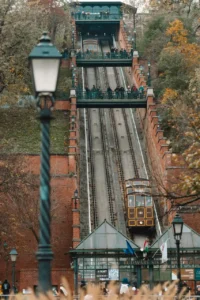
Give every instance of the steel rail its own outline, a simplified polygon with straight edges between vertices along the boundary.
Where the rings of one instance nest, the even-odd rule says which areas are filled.
[[[109,160],[110,162],[109,155],[109,145],[107,133],[107,129],[105,124],[105,120],[104,109],[98,109],[99,116],[100,122],[101,137],[103,150],[104,159],[105,169],[106,180],[108,196],[109,206],[111,223],[115,226],[115,212],[113,203],[114,199],[114,194],[113,190],[114,186],[112,178],[112,174],[110,165]],[[95,69],[96,81],[98,84],[98,86],[101,86],[100,82],[100,74],[97,74],[97,69]]]
[[[136,178],[139,178],[139,172],[136,160],[135,152],[133,147],[131,135],[129,126],[127,118],[126,109],[122,109],[122,112],[125,126],[128,140],[129,144],[131,157],[132,159],[133,167],[135,174]],[[119,84],[119,79],[116,67],[114,67],[114,71],[117,84],[118,86]]]
[[[91,211],[93,212],[93,216],[91,216],[93,221],[93,226],[95,229],[98,225],[97,203],[96,194],[95,175],[94,177],[95,171],[95,166],[93,153],[92,148],[93,143],[92,142],[91,124],[91,120],[90,109],[87,109],[87,115],[88,131],[88,135],[87,135],[89,147],[88,146],[89,151],[90,165],[89,167],[91,176],[90,178],[91,184],[91,189],[90,189],[92,197],[90,198],[92,199],[91,204]],[[85,71],[85,76],[86,86],[87,84],[87,75]]]

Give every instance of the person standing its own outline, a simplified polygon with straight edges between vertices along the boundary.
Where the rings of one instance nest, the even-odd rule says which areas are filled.
[[[111,88],[110,87],[109,85],[107,89],[108,98],[111,99],[112,99],[113,94],[112,96],[112,94],[113,92]]]
[[[129,292],[129,282],[127,278],[123,278],[122,281],[120,288],[120,295],[121,295],[125,294]]]
[[[2,287],[3,291],[3,295],[9,295],[10,291],[10,285],[8,281],[7,280],[6,278],[5,281],[3,283]]]

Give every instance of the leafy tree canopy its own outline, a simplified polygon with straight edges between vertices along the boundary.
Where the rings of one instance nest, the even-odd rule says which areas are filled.
[[[1,105],[8,102],[16,102],[20,95],[31,93],[31,84],[30,73],[28,63],[28,56],[32,48],[36,45],[39,38],[44,30],[48,31],[57,47],[61,50],[69,45],[71,41],[69,36],[70,30],[68,30],[70,26],[70,15],[66,4],[64,5],[59,1],[52,1],[48,6],[41,4],[30,5],[26,0],[0,0],[0,63],[1,67],[0,74],[0,103]]]

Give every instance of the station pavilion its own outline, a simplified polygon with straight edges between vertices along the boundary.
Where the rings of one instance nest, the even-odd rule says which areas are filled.
[[[120,281],[124,278],[128,278],[130,284],[138,287],[142,284],[148,284],[151,288],[156,284],[177,279],[177,255],[176,246],[173,233],[173,229],[171,225],[151,246],[147,254],[141,251],[140,247],[121,233],[114,227],[106,221],[101,224],[74,249],[70,251],[71,255],[73,259],[74,273],[75,291],[77,292],[81,280],[93,282],[115,280]],[[184,223],[182,237],[180,243],[181,271],[182,281],[186,282],[191,289],[194,294],[196,286],[200,284],[200,235]],[[168,248],[168,262],[162,265],[160,246],[167,241]],[[133,254],[126,254],[124,250],[128,247],[126,241],[129,242],[135,253]]]

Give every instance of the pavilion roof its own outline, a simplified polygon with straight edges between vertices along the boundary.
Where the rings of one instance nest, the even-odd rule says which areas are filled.
[[[84,251],[91,252],[99,251],[103,250],[111,252],[118,252],[122,251],[127,248],[127,244],[126,241],[128,241],[133,249],[136,250],[140,250],[139,246],[134,243],[124,235],[121,233],[113,226],[105,220],[103,220],[105,221],[101,224],[90,234],[73,250],[71,251],[76,252],[80,252]]]
[[[182,236],[180,242],[180,249],[184,250],[200,250],[200,234],[199,234],[187,225],[185,224],[183,225],[183,229]],[[173,226],[171,225],[157,240],[153,243],[149,249],[152,250],[158,249],[163,243],[167,241],[167,248],[172,250],[176,250],[176,245],[174,237]]]

